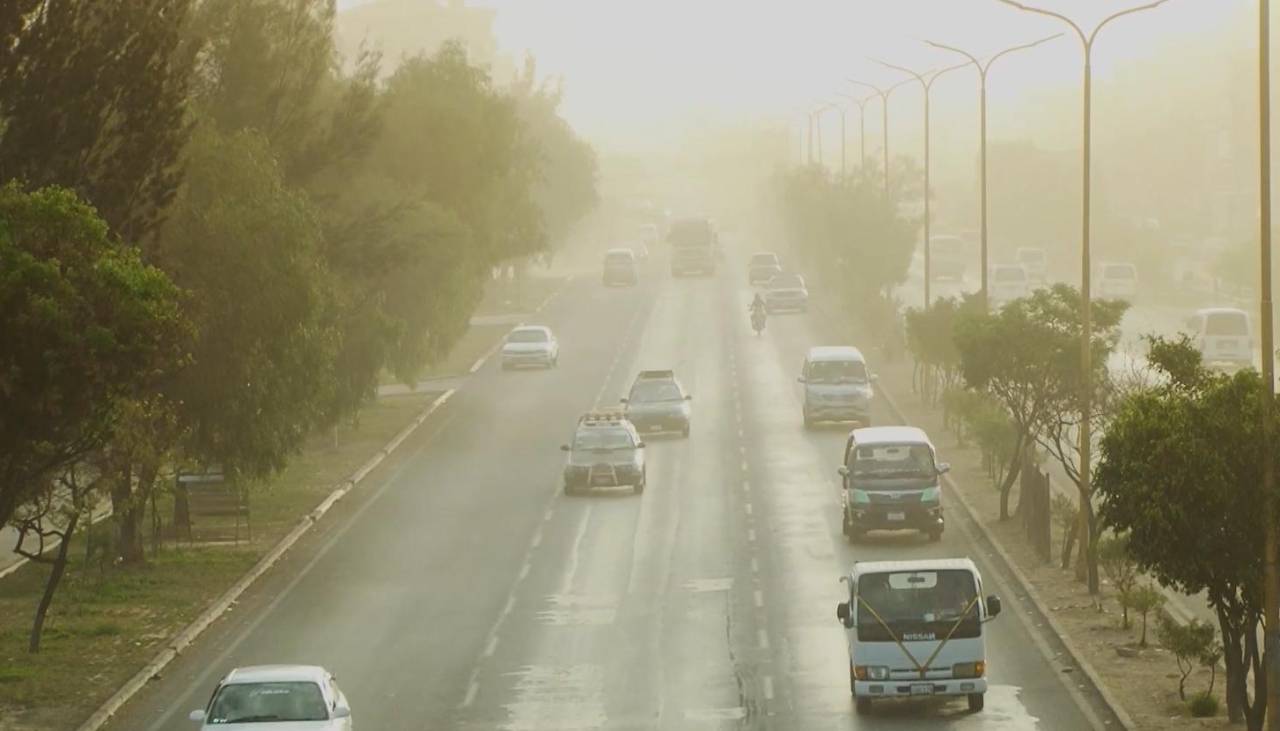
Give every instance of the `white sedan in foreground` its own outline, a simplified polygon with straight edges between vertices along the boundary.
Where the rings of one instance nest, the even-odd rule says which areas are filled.
[[[240,731],[252,731],[287,728],[302,731],[352,731],[351,711],[345,696],[337,686],[334,676],[322,667],[299,665],[271,665],[247,667],[233,670],[219,682],[206,708],[191,712],[190,719],[201,724],[202,731],[232,727]]]

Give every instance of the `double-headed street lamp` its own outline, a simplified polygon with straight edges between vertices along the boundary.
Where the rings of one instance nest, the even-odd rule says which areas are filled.
[[[838,96],[851,102],[856,105],[859,113],[859,150],[860,154],[859,163],[859,169],[865,166],[865,110],[866,104],[875,96],[869,96],[864,98],[860,98],[849,94],[839,93]]]
[[[836,103],[827,103],[822,107],[815,111],[814,114],[818,122],[819,128],[819,133],[821,136],[821,115],[828,111],[836,111],[840,117],[840,152],[841,156],[840,167],[840,175],[842,182],[845,178],[846,174],[846,114],[844,108]]]
[[[1274,445],[1275,431],[1275,354],[1273,338],[1271,199],[1270,38],[1269,0],[1259,0],[1259,140],[1260,162],[1259,174],[1260,214],[1260,315],[1262,354],[1263,407],[1262,411],[1264,515],[1265,537],[1264,552],[1264,661],[1267,671],[1267,724],[1270,731],[1280,731],[1280,539],[1274,493],[1276,485]]]
[[[934,82],[943,75],[951,71],[966,67],[968,63],[959,64],[937,71],[930,71],[923,74],[907,68],[882,61],[876,61],[888,68],[906,73],[921,85],[924,101],[924,245],[923,253],[924,265],[924,306],[927,311],[931,303],[930,290],[931,267],[930,250],[931,220],[930,197],[930,94]]]
[[[885,88],[858,80],[848,79],[849,83],[861,86],[872,90],[875,96],[879,97],[882,107],[883,149],[884,167],[883,172],[884,190],[886,201],[890,196],[890,188],[889,165],[890,156],[889,147],[889,120],[888,113],[890,97],[893,91],[902,86],[915,80],[907,79]]]
[[[987,127],[987,84],[988,74],[995,61],[1004,56],[1016,51],[1028,49],[1063,35],[1056,34],[1033,42],[1011,47],[996,53],[983,63],[976,56],[956,47],[930,41],[925,42],[932,47],[957,53],[967,58],[978,72],[980,83],[980,244],[981,276],[980,301],[984,312],[988,310],[988,198]]]
[[[999,2],[1024,11],[1054,18],[1068,25],[1079,36],[1084,52],[1083,101],[1082,244],[1082,276],[1081,280],[1082,316],[1081,352],[1082,364],[1080,443],[1079,475],[1082,500],[1091,495],[1091,423],[1093,387],[1091,328],[1091,262],[1090,258],[1091,198],[1091,93],[1092,75],[1091,56],[1093,45],[1101,29],[1115,19],[1162,5],[1166,0],[1159,0],[1116,12],[1104,18],[1088,32],[1062,13],[1029,6],[1015,0],[999,0]],[[1091,550],[1087,513],[1091,506],[1081,505],[1080,516],[1081,544],[1083,551]],[[1095,570],[1089,570],[1087,577],[1090,593],[1098,591],[1098,578]]]

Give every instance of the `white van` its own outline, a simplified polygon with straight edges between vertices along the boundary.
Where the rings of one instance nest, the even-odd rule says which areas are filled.
[[[987,688],[984,626],[1001,612],[1000,598],[992,595],[982,599],[983,584],[976,566],[967,558],[857,562],[846,577],[848,600],[837,605],[837,617],[846,629],[850,663],[850,684],[858,714],[869,712],[873,699],[927,696],[965,696],[971,712],[982,711]]]
[[[1186,330],[1200,351],[1204,363],[1208,366],[1249,367],[1253,365],[1254,351],[1250,316],[1242,310],[1231,308],[1205,308],[1197,311],[1186,323]]]
[[[1099,267],[1096,288],[1097,295],[1104,298],[1131,301],[1136,294],[1137,282],[1137,269],[1132,263],[1112,262],[1103,264]]]
[[[959,236],[949,235],[930,236],[930,258],[931,278],[938,280],[945,279],[959,281],[963,280],[966,267],[966,244]]]
[[[803,385],[803,418],[806,429],[820,421],[852,421],[863,426],[871,426],[870,407],[876,377],[869,373],[864,357],[857,348],[849,346],[817,346],[809,349],[797,381]]]
[[[1016,262],[1022,265],[1031,279],[1042,282],[1046,280],[1046,256],[1043,249],[1031,247],[1021,247],[1016,250]]]
[[[1016,265],[998,265],[993,267],[990,274],[988,284],[988,299],[994,304],[1002,304],[1028,296],[1031,290],[1030,285],[1030,278],[1025,267]]]

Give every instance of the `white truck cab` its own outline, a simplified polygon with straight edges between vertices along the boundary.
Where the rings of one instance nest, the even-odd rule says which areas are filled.
[[[968,557],[903,561],[856,562],[848,575],[841,578],[848,585],[849,599],[837,606],[837,617],[846,630],[850,662],[851,690],[858,714],[869,713],[873,699],[924,696],[965,696],[971,713],[983,710],[987,682],[984,626],[1001,612],[1000,599],[993,595],[982,599],[982,579],[976,567]]]

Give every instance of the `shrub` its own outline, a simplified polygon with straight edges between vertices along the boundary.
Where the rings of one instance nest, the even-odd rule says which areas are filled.
[[[1188,704],[1188,708],[1191,715],[1198,718],[1202,718],[1216,716],[1219,711],[1219,703],[1216,697],[1206,692],[1198,694],[1192,697]]]
[[[1158,616],[1157,635],[1162,645],[1174,655],[1179,669],[1179,698],[1186,701],[1185,683],[1196,664],[1206,667],[1210,670],[1210,678],[1209,689],[1201,695],[1212,695],[1216,669],[1216,665],[1221,653],[1221,647],[1216,641],[1215,628],[1210,624],[1196,620],[1184,625],[1162,613]]]
[[[1125,596],[1121,597],[1121,601],[1140,615],[1142,621],[1139,647],[1146,647],[1147,627],[1149,614],[1164,604],[1166,598],[1154,585],[1147,583],[1134,588]]]
[[[1128,612],[1129,604],[1126,598],[1133,589],[1138,579],[1138,569],[1128,549],[1128,534],[1113,534],[1102,537],[1097,544],[1098,560],[1103,570],[1116,590],[1118,599],[1122,609],[1122,627],[1127,630],[1130,625]]]

